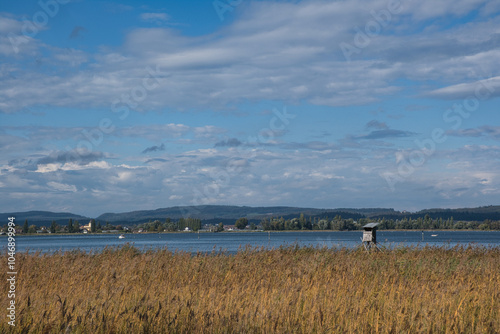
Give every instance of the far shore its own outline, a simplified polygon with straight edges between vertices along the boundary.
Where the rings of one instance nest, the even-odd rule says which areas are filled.
[[[266,231],[262,230],[239,230],[215,232],[204,230],[198,231],[167,231],[155,232],[148,231],[140,232],[122,231],[118,232],[78,233],[40,233],[16,234],[16,237],[48,236],[77,236],[81,235],[83,236],[106,235],[118,235],[125,234],[123,235],[138,234],[194,234],[201,233],[205,234],[210,233],[222,233],[226,234],[235,233],[257,233],[300,232],[306,233],[315,232],[338,232],[342,233],[347,232],[361,232],[364,230],[345,230],[341,231],[337,230],[270,230]],[[402,229],[400,230],[393,229],[389,230],[378,230],[378,232],[413,232],[417,233],[426,232],[433,232],[437,233],[442,232],[500,232],[496,230],[461,229],[433,230],[424,230]],[[0,236],[1,237],[8,237],[7,233]]]

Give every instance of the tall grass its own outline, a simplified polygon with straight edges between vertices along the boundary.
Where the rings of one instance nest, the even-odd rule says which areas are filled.
[[[18,254],[16,263],[18,267],[17,306],[17,327],[10,327],[5,316],[0,325],[0,333],[277,333],[500,333],[500,248],[456,247],[452,249],[429,247],[420,249],[406,248],[370,253],[361,250],[288,247],[270,250],[245,248],[234,255],[219,253],[193,255],[164,249],[141,252],[129,245],[116,249],[108,249],[92,255],[77,251],[52,254]],[[7,291],[5,269],[0,274],[2,291]],[[7,299],[3,298],[2,309],[6,311]]]

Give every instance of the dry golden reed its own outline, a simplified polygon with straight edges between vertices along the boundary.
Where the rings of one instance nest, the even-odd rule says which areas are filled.
[[[123,247],[89,254],[79,251],[51,254],[18,254],[16,328],[9,326],[5,317],[0,324],[0,332],[5,333],[500,333],[500,248],[458,247],[450,249],[432,247],[395,249],[369,253],[363,250],[287,247],[270,250],[245,248],[234,255],[219,253],[194,255],[165,249],[142,251],[128,245]],[[1,270],[2,291],[7,291],[6,270]],[[7,300],[3,297],[2,308],[5,313]]]

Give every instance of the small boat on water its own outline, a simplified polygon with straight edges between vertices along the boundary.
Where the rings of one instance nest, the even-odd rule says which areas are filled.
[[[119,239],[124,239],[125,238],[124,234],[121,234],[119,237]]]
[[[439,235],[435,234],[432,234],[431,237],[437,237]]]

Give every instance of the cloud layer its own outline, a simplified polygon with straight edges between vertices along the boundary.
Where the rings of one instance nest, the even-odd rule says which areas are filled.
[[[303,101],[318,105],[341,106],[369,103],[399,92],[403,89],[397,80],[436,81],[436,86],[421,85],[419,93],[439,98],[462,98],[474,91],[478,78],[489,78],[489,84],[495,88],[495,97],[500,90],[498,62],[500,37],[498,9],[482,0],[440,1],[439,7],[432,1],[400,1],[396,11],[385,0],[367,2],[361,1],[338,2],[304,1],[297,4],[277,2],[249,2],[236,22],[223,31],[200,37],[187,37],[170,28],[136,28],[127,33],[123,46],[105,52],[89,53],[78,50],[62,50],[29,38],[14,59],[7,58],[0,70],[0,111],[11,112],[29,107],[45,105],[65,107],[109,107],[124,94],[132,94],[150,75],[148,67],[160,69],[159,77],[164,79],[157,88],[146,91],[148,95],[130,109],[143,110],[171,107],[182,109],[193,107],[224,109],[242,101],[279,100],[288,103]],[[50,66],[51,58],[60,60],[55,72],[17,66],[10,61],[33,56],[38,51],[43,62]],[[3,13],[1,31],[18,36],[23,22]],[[476,21],[447,28],[446,21],[461,18],[467,15],[477,15]],[[142,13],[142,20],[168,20],[166,13]],[[4,38],[0,43],[4,55],[13,57],[10,39]],[[356,49],[348,63],[340,45],[349,45]],[[421,28],[432,33],[421,34]]]
[[[24,36],[21,16],[0,12],[0,116],[13,122],[0,127],[0,190],[4,196],[1,211],[46,209],[96,215],[104,212],[200,204],[287,205],[318,207],[380,206],[413,209],[437,206],[472,206],[490,204],[500,201],[500,158],[498,116],[483,110],[500,95],[500,6],[485,0],[400,1],[394,6],[389,1],[253,1],[241,2],[230,21],[211,33],[194,35],[172,25],[173,15],[161,9],[114,6],[123,13],[135,13],[137,21],[125,29],[121,40],[111,45],[85,45],[92,32],[89,24],[73,23],[64,38],[73,42],[72,47],[62,47],[42,33]],[[467,117],[452,110],[473,95],[481,100],[481,109]],[[293,106],[294,118],[283,118],[283,112],[265,111],[277,105]],[[433,128],[442,129],[447,139],[429,146]],[[452,127],[444,121],[449,109],[454,117],[464,126]],[[392,189],[385,175],[397,177],[398,186]],[[59,116],[47,122],[43,114],[57,111]]]

